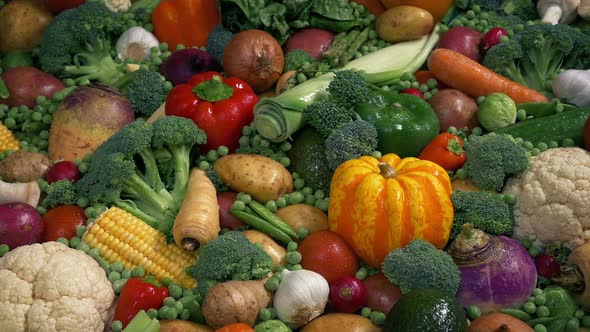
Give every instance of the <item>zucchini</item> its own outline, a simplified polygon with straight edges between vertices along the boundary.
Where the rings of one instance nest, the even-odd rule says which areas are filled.
[[[508,134],[515,138],[521,138],[525,141],[529,141],[535,146],[540,143],[547,143],[550,141],[556,141],[561,145],[565,139],[573,139],[575,146],[583,147],[584,126],[586,121],[590,115],[590,107],[563,112],[538,118],[528,119],[492,132],[499,134]]]

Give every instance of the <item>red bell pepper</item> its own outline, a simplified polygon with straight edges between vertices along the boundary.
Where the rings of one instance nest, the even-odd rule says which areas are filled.
[[[454,171],[460,168],[466,162],[466,154],[464,150],[464,144],[462,140],[459,136],[448,133],[441,133],[432,140],[423,150],[417,158],[431,161],[439,165],[448,171]]]
[[[219,72],[205,72],[194,75],[188,83],[175,86],[168,95],[165,108],[166,115],[178,116],[192,119],[198,127],[207,134],[207,143],[202,146],[203,152],[207,152],[220,146],[226,146],[230,152],[235,152],[238,146],[243,127],[250,124],[254,118],[253,109],[259,99],[251,87],[243,80],[236,78],[223,78]]]
[[[164,299],[169,296],[169,292],[168,288],[159,284],[152,275],[145,278],[132,278],[127,281],[121,290],[119,301],[116,308],[113,320],[121,321],[124,327],[133,319],[140,310],[158,309],[162,307]]]

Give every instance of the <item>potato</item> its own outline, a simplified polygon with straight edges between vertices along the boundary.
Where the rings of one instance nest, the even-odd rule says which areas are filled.
[[[453,126],[459,129],[467,126],[470,130],[480,125],[479,124],[476,113],[478,108],[476,101],[459,90],[453,89],[443,89],[436,94],[428,101],[440,120],[440,132],[446,132],[449,127]]]
[[[45,154],[31,152],[20,150],[13,153],[4,159],[0,161],[0,176],[4,181],[11,182],[19,182],[24,183],[34,181],[42,177],[52,164]]]
[[[389,9],[376,19],[376,29],[380,38],[389,42],[398,42],[418,39],[429,33],[433,29],[434,23],[433,16],[426,10],[417,7],[405,6],[397,6]]]
[[[301,332],[323,332],[327,331],[366,332],[379,332],[382,330],[375,325],[368,319],[359,315],[353,314],[335,313],[331,313],[320,316],[304,326]]]
[[[217,160],[214,165],[214,169],[221,179],[226,184],[235,191],[249,194],[255,199],[263,204],[269,201],[278,199],[281,196],[293,192],[293,180],[291,175],[287,169],[275,160],[260,155],[250,154],[229,154]]]
[[[329,228],[327,215],[317,207],[306,204],[294,204],[279,209],[275,214],[294,229],[297,233],[302,228],[306,228],[310,234],[322,230],[326,230]]]
[[[207,326],[194,323],[189,321],[183,320],[159,320],[160,328],[159,332],[213,332],[214,330]]]
[[[8,70],[1,75],[10,93],[9,97],[5,99],[0,98],[0,104],[5,104],[11,107],[25,105],[32,109],[36,104],[36,98],[39,96],[50,98],[57,92],[64,89],[65,85],[57,78],[34,67],[20,66]]]
[[[468,330],[470,332],[494,332],[498,331],[507,332],[534,332],[534,330],[526,323],[512,316],[502,313],[491,313],[493,314],[484,315],[472,321]]]
[[[52,15],[43,5],[41,0],[13,0],[0,9],[0,52],[6,52],[14,50],[31,50],[40,44],[44,31],[53,19]]]
[[[262,246],[263,250],[272,258],[275,268],[282,265],[285,265],[285,261],[286,249],[280,245],[275,242],[270,236],[266,234],[256,230],[247,230],[242,232],[250,242],[255,244],[258,243]]]

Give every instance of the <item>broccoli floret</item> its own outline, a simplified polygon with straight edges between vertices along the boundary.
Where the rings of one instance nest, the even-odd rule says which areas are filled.
[[[229,187],[227,185],[219,176],[215,171],[213,167],[209,167],[206,171],[206,176],[210,179],[213,184],[215,188],[217,193],[229,191]]]
[[[497,12],[500,8],[502,3],[502,0],[470,0],[469,3],[469,7],[479,6],[480,9],[487,11]]]
[[[352,70],[341,70],[336,72],[334,78],[328,85],[327,90],[333,98],[339,102],[343,107],[350,108],[357,104],[365,102],[369,100],[373,94],[366,80],[358,71]]]
[[[195,265],[191,270],[193,277],[197,280],[198,284],[197,291],[204,296],[210,288],[219,283],[230,280],[251,280],[264,278],[272,271],[274,264],[271,257],[259,247],[251,242],[239,231],[230,231],[221,235],[216,239],[204,245],[200,250],[199,259]]]
[[[473,181],[476,186],[483,190],[493,190],[500,191],[504,185],[506,178],[512,176],[517,175],[528,168],[530,155],[526,149],[518,144],[510,135],[490,133],[483,136],[471,137],[465,146],[467,158],[464,168],[467,174]]]
[[[371,124],[362,120],[356,120],[341,126],[332,133],[326,140],[326,156],[330,167],[333,171],[341,164],[349,160],[358,158],[364,155],[369,155],[376,150],[378,142],[378,136],[376,128]]]
[[[163,76],[156,72],[148,70],[139,70],[133,73],[133,78],[125,90],[125,94],[132,106],[135,113],[140,115],[151,116],[165,101],[169,92],[165,84],[165,79]]]
[[[537,11],[535,2],[531,0],[504,0],[500,7],[503,12],[508,15],[512,15],[517,16],[525,20],[535,20],[539,18]]]
[[[208,37],[208,40],[206,48],[208,53],[215,59],[221,64],[223,60],[223,54],[226,47],[229,42],[233,37],[233,34],[229,31],[225,29],[221,25],[217,25],[211,32]]]
[[[284,72],[295,70],[299,70],[304,67],[305,63],[313,63],[317,61],[316,59],[307,52],[301,49],[296,49],[289,52],[285,55],[285,61]]]
[[[304,120],[321,135],[326,139],[336,129],[342,125],[352,121],[354,117],[354,112],[349,108],[342,107],[331,99],[327,99],[312,103],[304,109]]]
[[[470,223],[476,228],[493,235],[504,235],[511,236],[513,231],[514,221],[513,208],[505,202],[502,195],[489,192],[476,192],[454,191],[451,200],[455,211],[453,224],[451,234],[451,239],[455,239],[460,233],[464,224]]]
[[[72,181],[63,179],[50,184],[45,190],[47,195],[44,199],[41,205],[45,207],[52,208],[56,206],[63,205],[68,205],[75,204],[78,198]]]
[[[407,293],[413,289],[424,288],[437,288],[453,296],[455,295],[459,287],[460,279],[460,271],[450,255],[443,251],[436,248],[427,241],[417,239],[412,241],[403,248],[396,249],[391,252],[385,257],[382,268],[384,274],[388,280],[398,286],[403,294]]]

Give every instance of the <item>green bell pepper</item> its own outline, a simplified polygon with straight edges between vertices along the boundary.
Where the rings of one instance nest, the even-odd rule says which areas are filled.
[[[378,149],[382,154],[393,153],[403,158],[408,157],[417,157],[423,149],[440,132],[440,121],[430,105],[424,100],[416,96],[385,91],[379,91],[373,99],[367,102],[357,105],[354,110],[362,119],[374,125],[378,133]]]

